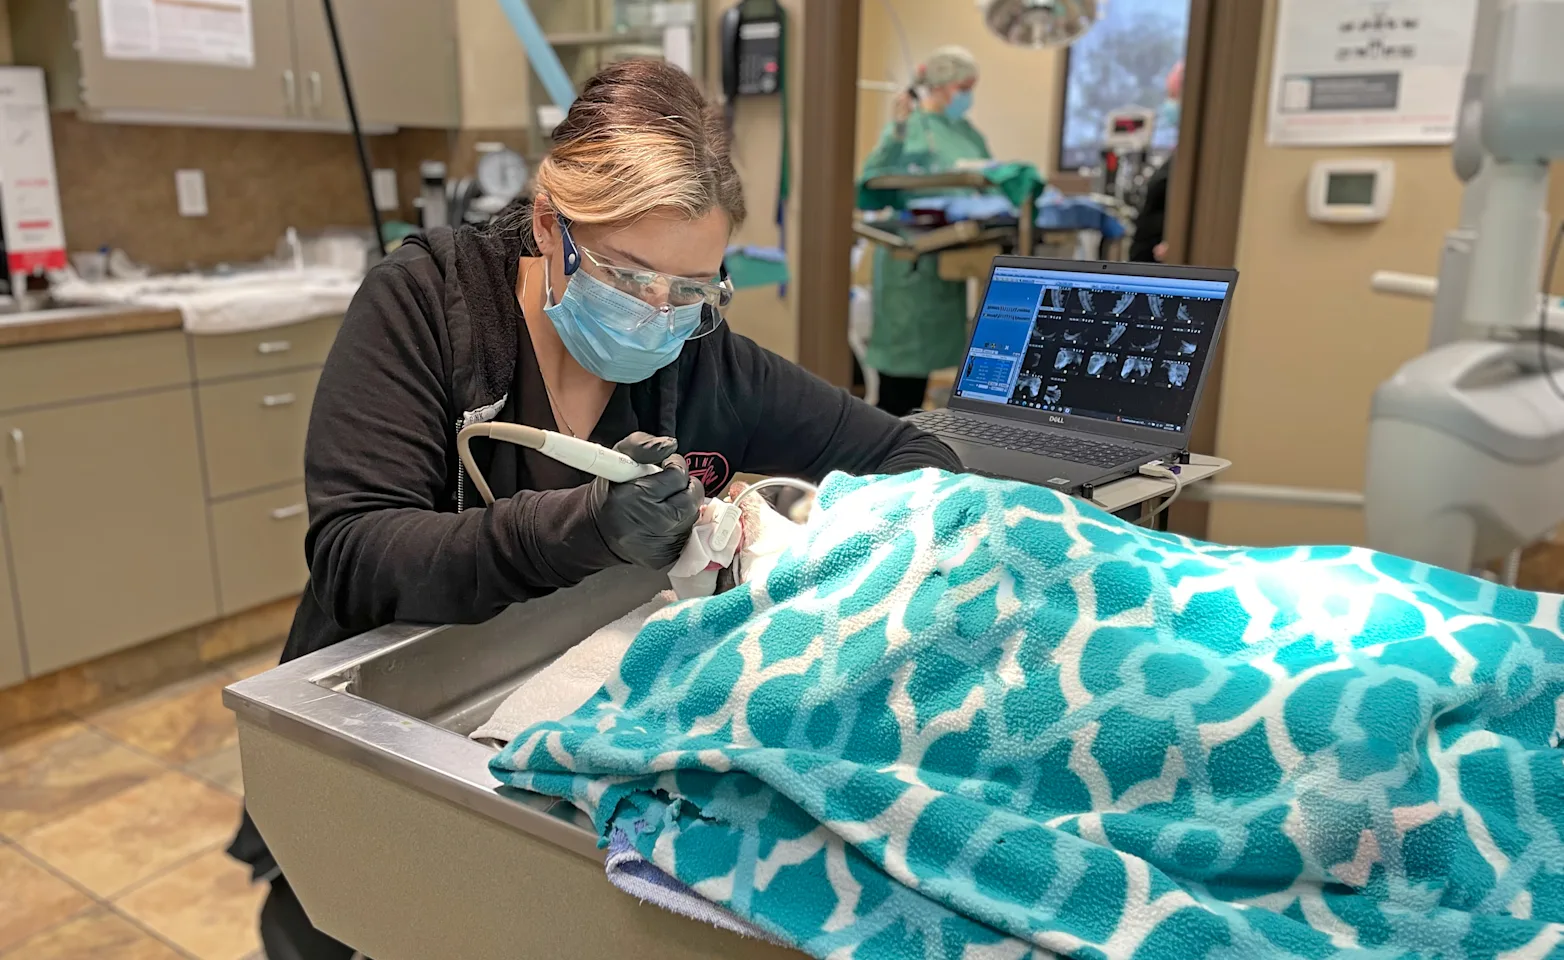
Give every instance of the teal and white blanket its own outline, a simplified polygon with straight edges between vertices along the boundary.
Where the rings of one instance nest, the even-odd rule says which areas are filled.
[[[890,479],[829,478],[806,531],[762,581],[664,610],[637,635],[614,678],[573,716],[527,729],[492,764],[505,783],[567,799],[590,814],[603,837],[623,830],[646,860],[767,933],[820,959],[1146,958],[1363,957],[1564,957],[1564,644],[1559,596],[1523,592],[1359,548],[1237,549],[1146,531],[1043,488],[929,471]]]

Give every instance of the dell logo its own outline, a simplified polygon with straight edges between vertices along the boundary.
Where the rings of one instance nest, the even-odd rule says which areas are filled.
[[[1048,418],[1049,422],[1062,425],[1067,421],[1062,417],[1050,415]]]

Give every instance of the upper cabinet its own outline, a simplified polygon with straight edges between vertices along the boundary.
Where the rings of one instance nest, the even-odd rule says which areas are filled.
[[[105,47],[100,0],[57,5],[68,18],[74,9],[76,49],[79,53],[79,96],[83,105],[93,110],[162,113],[178,105],[177,112],[279,119],[289,114],[285,76],[292,67],[291,28],[287,2],[263,2],[250,5],[253,66],[248,68],[211,64],[111,57]]]
[[[242,11],[230,17],[218,10],[192,13],[185,5],[141,4],[119,0],[9,0],[16,62],[46,68],[53,107],[83,111],[89,118],[117,121],[228,123],[286,128],[347,129],[347,112],[321,0],[252,0],[234,5],[237,11],[248,10],[247,41]],[[453,0],[335,0],[337,18],[362,123],[374,129],[401,126],[452,127],[460,120]],[[131,16],[139,7],[149,12],[141,19]],[[176,15],[185,19],[165,22],[159,18]]]
[[[461,125],[454,11],[446,0],[336,0],[334,6],[361,124],[447,128]],[[348,116],[322,5],[318,0],[293,0],[296,53],[307,108],[316,119],[345,122]]]

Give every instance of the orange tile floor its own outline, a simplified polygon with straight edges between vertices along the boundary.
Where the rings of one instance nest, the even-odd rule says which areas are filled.
[[[0,734],[0,958],[6,960],[249,960],[262,957],[255,919],[266,888],[249,884],[248,870],[222,853],[238,821],[242,788],[234,719],[219,701],[222,686],[276,664],[277,650],[271,649],[192,679],[22,730]]]

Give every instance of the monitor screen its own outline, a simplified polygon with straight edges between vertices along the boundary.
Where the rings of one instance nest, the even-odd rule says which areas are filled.
[[[1186,427],[1230,285],[1223,281],[1141,277],[1019,267],[995,267],[955,389],[956,397],[1173,431]]]

